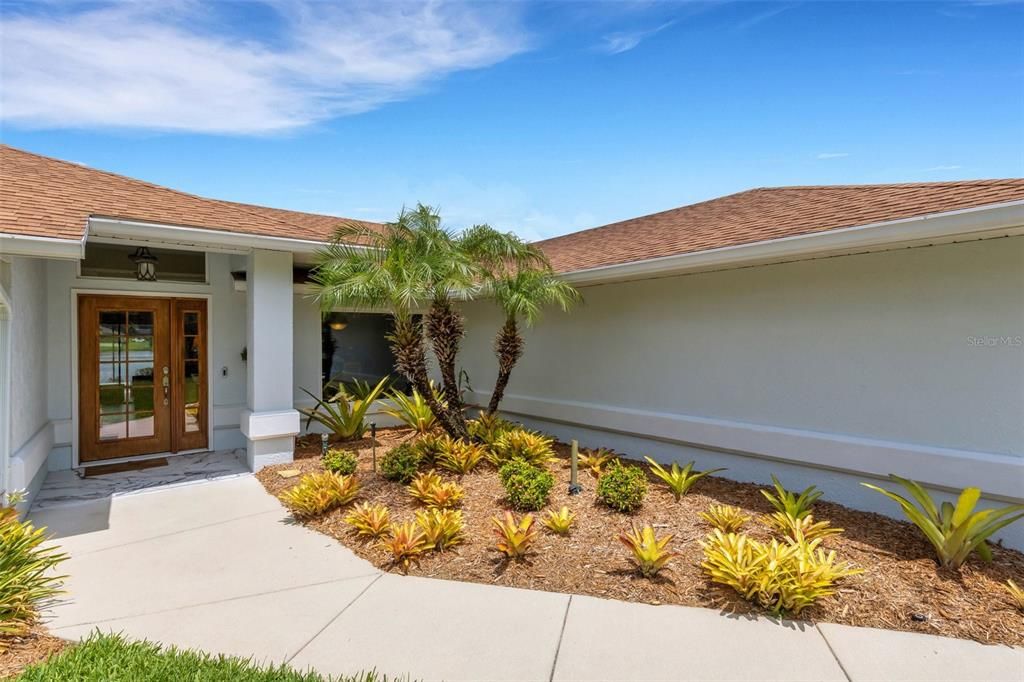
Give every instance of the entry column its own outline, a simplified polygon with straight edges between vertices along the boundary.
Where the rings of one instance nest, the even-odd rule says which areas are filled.
[[[254,250],[248,259],[247,276],[247,408],[242,414],[241,429],[247,440],[247,462],[251,470],[257,471],[266,465],[293,461],[295,437],[300,431],[300,415],[293,407],[293,288],[292,255],[286,252]]]

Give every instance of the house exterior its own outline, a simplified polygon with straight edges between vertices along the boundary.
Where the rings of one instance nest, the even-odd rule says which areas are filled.
[[[836,501],[893,515],[892,505],[856,484],[894,472],[920,480],[940,493],[976,484],[992,503],[1024,500],[1024,179],[895,185],[759,189],[540,242],[556,269],[581,289],[586,303],[569,315],[551,313],[526,334],[528,351],[515,369],[502,410],[532,426],[592,446],[611,446],[631,456],[698,461],[698,467],[727,466],[731,478],[764,482],[775,472],[790,488],[816,484]],[[342,219],[207,199],[7,147],[0,147],[0,465],[4,489],[37,490],[48,471],[207,449],[244,448],[251,469],[291,459],[307,389],[317,393],[325,375],[325,324],[300,275]],[[493,302],[466,301],[467,333],[461,360],[481,404],[497,371],[491,344],[502,320]],[[362,328],[357,346],[383,345],[377,322],[336,319],[330,328]],[[1004,541],[1024,548],[1024,531],[1010,527]],[[154,266],[156,281],[138,279]]]

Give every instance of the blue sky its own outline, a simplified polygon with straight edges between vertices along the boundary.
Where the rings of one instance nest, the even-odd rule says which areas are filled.
[[[534,238],[557,235],[758,186],[943,180],[1024,175],[1024,5],[1010,2],[898,3],[639,2],[573,3],[336,3],[275,0],[215,4],[187,0],[125,4],[4,1],[1,137],[8,144],[208,196],[369,219],[391,219],[403,205],[420,201],[440,206],[450,226],[484,222]]]

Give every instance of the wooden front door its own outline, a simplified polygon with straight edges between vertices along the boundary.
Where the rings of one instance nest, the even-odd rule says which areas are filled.
[[[78,300],[79,356],[79,434],[80,462],[85,463],[153,453],[173,452],[207,447],[206,304],[205,300],[111,296],[83,296]]]

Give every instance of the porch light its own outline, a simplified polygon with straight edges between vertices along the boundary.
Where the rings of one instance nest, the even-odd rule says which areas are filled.
[[[159,259],[152,254],[147,247],[138,247],[130,258],[137,265],[137,279],[140,281],[156,281],[156,265]]]
[[[343,317],[337,317],[332,320],[329,324],[330,329],[334,331],[342,331],[347,327],[348,323],[347,318]]]

